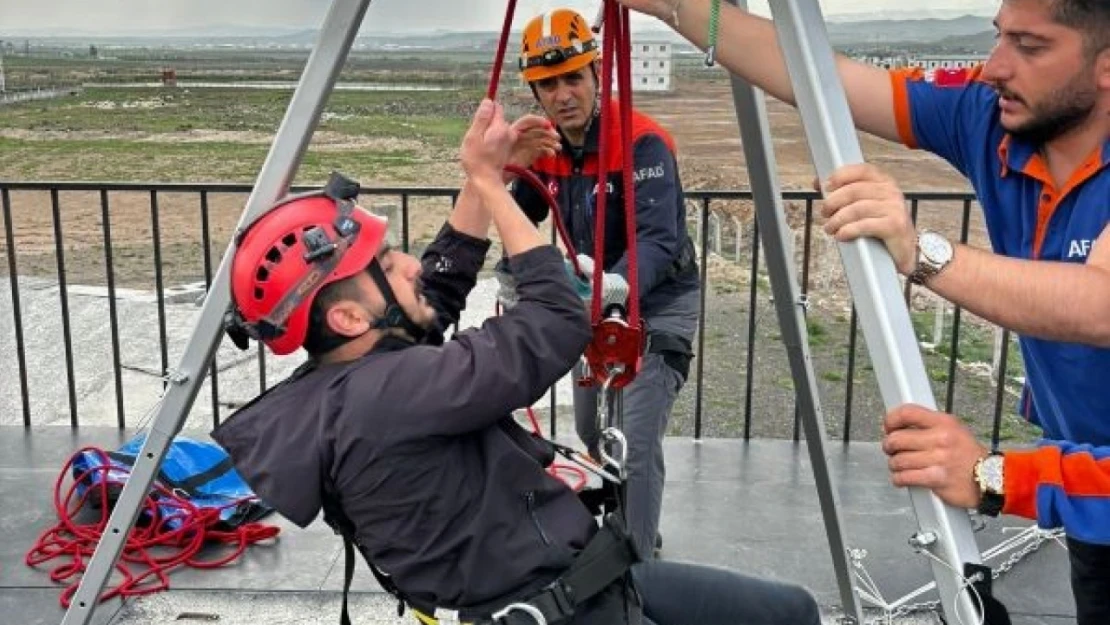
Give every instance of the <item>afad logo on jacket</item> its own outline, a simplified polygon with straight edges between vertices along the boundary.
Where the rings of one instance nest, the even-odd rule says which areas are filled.
[[[615,186],[612,181],[606,180],[606,191],[608,196],[613,196],[616,191]],[[596,198],[599,190],[599,186],[596,182],[592,190],[591,194],[591,198]]]

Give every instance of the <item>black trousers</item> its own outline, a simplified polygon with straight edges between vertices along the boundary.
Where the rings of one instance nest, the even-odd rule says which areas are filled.
[[[1067,541],[1071,566],[1072,587],[1077,609],[1077,625],[1110,625],[1110,546],[1082,542],[1069,537]]]
[[[623,585],[617,584],[581,606],[570,625],[821,625],[821,617],[816,601],[807,591],[799,586],[746,576],[725,569],[660,560],[651,560],[633,566],[632,575],[640,601],[628,601],[623,591]]]
[[[653,560],[633,566],[633,576],[643,601],[644,625],[821,625],[821,618],[816,601],[808,592],[799,586],[746,576],[725,569],[657,560]]]

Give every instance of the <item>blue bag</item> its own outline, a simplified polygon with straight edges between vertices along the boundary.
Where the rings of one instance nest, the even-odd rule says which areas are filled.
[[[234,468],[228,453],[215,443],[176,437],[171,444],[162,463],[150,496],[158,502],[159,513],[163,520],[168,519],[168,527],[175,527],[174,518],[181,516],[181,500],[201,509],[214,509],[218,511],[221,530],[230,530],[262,518],[272,512],[273,508],[257,497]],[[104,453],[93,449],[85,449],[77,452],[72,460],[72,470],[78,495],[83,497],[88,488],[98,487],[106,479],[110,503],[114,503],[126,480],[146,438],[145,432],[137,435],[116,451]],[[151,520],[140,518],[139,523]],[[144,508],[144,516],[150,516]]]

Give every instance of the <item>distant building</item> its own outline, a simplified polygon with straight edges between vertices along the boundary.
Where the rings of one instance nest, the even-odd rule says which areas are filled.
[[[639,41],[631,43],[631,83],[634,92],[645,91],[661,91],[668,92],[672,90],[674,85],[673,48],[671,42],[659,41]],[[614,70],[614,90],[616,90],[616,74]]]
[[[177,79],[176,70],[172,68],[162,69],[161,76],[163,86],[168,87],[177,87]]]
[[[907,66],[925,70],[948,69],[964,69],[971,68],[983,63],[988,59],[986,55],[967,54],[959,55],[911,55],[908,59]]]
[[[852,56],[852,59],[878,67],[886,69],[892,69],[904,67],[908,64],[906,55],[873,55],[862,54]]]

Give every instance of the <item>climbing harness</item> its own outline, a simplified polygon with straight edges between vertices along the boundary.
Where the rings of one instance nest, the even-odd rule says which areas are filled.
[[[218,568],[236,560],[249,545],[278,536],[280,528],[256,522],[273,509],[259,500],[233,468],[227,454],[215,444],[178,438],[170,447],[155,485],[147,496],[136,527],[132,528],[115,570],[122,575],[122,582],[100,595],[99,600],[143,595],[169,589],[169,573],[182,566],[200,569]],[[90,558],[105,530],[109,512],[129,474],[145,436],[139,435],[113,453],[96,447],[86,447],[73,454],[62,469],[54,485],[53,501],[58,522],[41,534],[24,558],[27,565],[34,567],[56,561],[50,572],[50,580],[67,584],[60,597],[61,607],[68,608]],[[219,557],[202,557],[201,550],[214,544],[232,545],[234,550]]]
[[[505,605],[492,608],[479,607],[458,609],[433,605],[404,594],[387,574],[376,567],[358,541],[354,526],[338,504],[333,485],[326,485],[323,501],[324,520],[344,541],[344,578],[340,625],[351,625],[348,598],[355,567],[355,550],[360,551],[380,586],[397,600],[397,613],[400,618],[408,607],[419,622],[428,625],[544,625],[567,622],[572,617],[577,607],[593,598],[617,581],[628,576],[630,568],[639,558],[620,517],[613,514],[606,515],[602,526],[576,558],[570,568],[558,578],[537,591]]]

